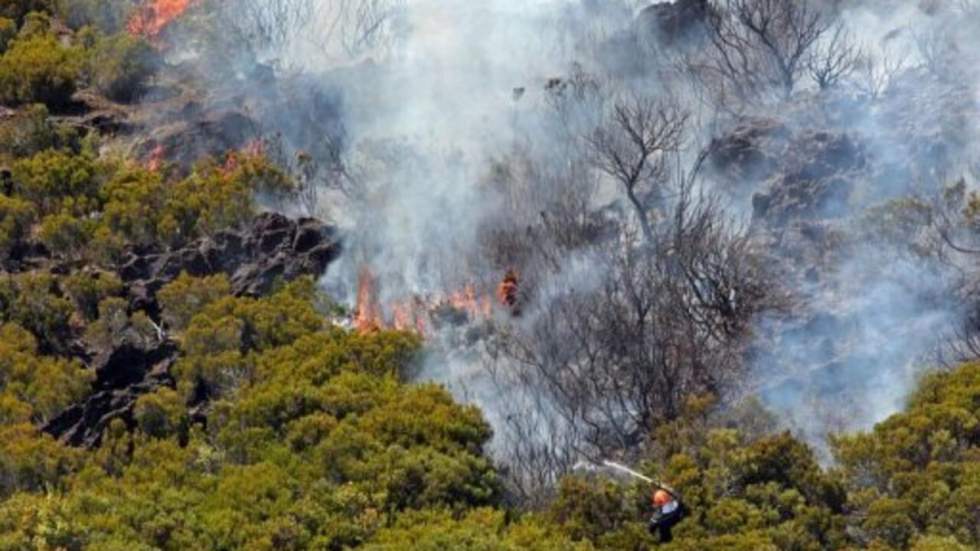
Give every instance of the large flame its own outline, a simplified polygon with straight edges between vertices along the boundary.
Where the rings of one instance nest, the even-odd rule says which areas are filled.
[[[381,311],[375,277],[366,266],[359,272],[358,283],[357,302],[354,320],[354,326],[358,331],[363,333],[376,331],[384,328],[384,321]]]
[[[135,13],[130,19],[127,26],[129,33],[136,36],[141,36],[151,40],[157,39],[165,28],[186,11],[197,0],[147,0]]]
[[[359,332],[367,333],[389,328],[404,331],[410,331],[425,336],[433,322],[433,317],[447,310],[463,314],[470,320],[487,319],[492,315],[493,303],[490,293],[480,293],[474,284],[469,284],[458,290],[445,293],[432,293],[424,296],[414,295],[402,300],[395,301],[385,306],[380,303],[377,279],[368,268],[364,266],[359,273],[358,282],[357,303],[353,320],[354,326]]]

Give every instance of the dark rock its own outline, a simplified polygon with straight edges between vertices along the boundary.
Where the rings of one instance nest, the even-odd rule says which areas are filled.
[[[739,122],[732,130],[717,138],[713,139],[710,145],[711,154],[709,158],[710,165],[716,172],[733,181],[740,182],[767,178],[779,166],[780,160],[778,153],[790,139],[790,131],[780,120],[765,118],[747,118]]]
[[[152,392],[164,385],[173,386],[174,382],[168,373],[178,355],[178,348],[173,342],[165,341],[149,347],[141,347],[126,343],[117,348],[99,353],[94,361],[97,378],[94,386],[95,392],[83,401],[71,407],[47,423],[42,430],[65,443],[74,446],[95,447],[100,444],[105,428],[115,419],[120,419],[131,429],[134,425],[133,409],[139,397]]]
[[[753,215],[756,220],[764,221],[768,226],[782,226],[793,220],[834,219],[846,215],[850,208],[849,200],[855,185],[856,175],[862,174],[868,165],[863,147],[848,135],[825,132],[805,132],[792,142],[786,150],[780,172],[771,178],[767,191],[753,196]]]
[[[137,145],[137,150],[142,158],[150,158],[154,151],[161,150],[166,154],[167,160],[174,163],[183,170],[188,171],[196,161],[207,156],[217,156],[233,151],[241,149],[258,136],[258,125],[255,120],[236,110],[228,110],[213,112],[198,112],[201,108],[193,102],[189,102],[179,111],[173,114],[170,123],[155,127],[154,131]]]
[[[106,350],[96,355],[93,364],[96,375],[96,380],[93,386],[98,390],[122,389],[143,381],[152,369],[163,362],[175,358],[178,352],[177,346],[170,341],[148,348],[126,343],[110,350]]]
[[[184,272],[199,277],[223,273],[229,276],[235,295],[257,296],[270,292],[277,279],[291,280],[304,275],[319,276],[340,253],[340,244],[336,229],[313,219],[292,220],[280,214],[264,213],[256,218],[250,226],[242,230],[226,230],[194,242],[176,250],[160,253],[147,251],[130,253],[119,270],[120,277],[128,286],[131,308],[145,310],[154,318],[160,307],[155,302],[155,295],[158,290]]]
[[[699,36],[707,29],[707,24],[712,13],[712,9],[708,0],[676,0],[672,2],[662,2],[649,6],[641,11],[637,18],[640,27],[650,33],[661,43],[666,45],[675,44],[682,40]]]
[[[171,251],[158,251],[151,248],[131,251],[117,270],[125,285],[130,309],[144,311],[152,318],[159,319],[160,309],[156,296],[158,290],[184,272],[197,276],[206,276],[221,273],[228,275],[235,295],[259,296],[269,293],[278,280],[291,280],[304,275],[319,276],[340,253],[339,237],[335,229],[313,219],[292,220],[280,214],[266,212],[256,217],[250,226],[241,230],[226,230]],[[92,447],[100,444],[104,430],[113,419],[121,419],[130,427],[134,426],[133,408],[138,398],[164,385],[174,386],[169,371],[179,354],[177,344],[167,340],[151,345],[125,339],[109,349],[92,351],[82,348],[73,352],[73,356],[84,361],[96,374],[92,394],[48,423],[42,430],[70,445]],[[205,401],[203,396],[194,396],[192,405]],[[203,415],[199,407],[195,418],[200,421]]]

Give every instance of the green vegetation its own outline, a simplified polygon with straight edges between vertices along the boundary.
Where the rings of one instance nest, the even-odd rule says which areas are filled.
[[[646,485],[576,477],[564,479],[554,502],[543,511],[523,514],[505,507],[498,473],[482,451],[492,432],[476,409],[455,404],[445,390],[433,385],[409,385],[403,379],[418,351],[418,339],[402,333],[355,334],[324,324],[311,280],[299,280],[264,298],[235,298],[222,276],[198,280],[185,275],[163,289],[165,316],[177,329],[183,354],[175,369],[177,389],[163,388],[139,398],[132,432],[117,423],[99,450],[83,453],[62,447],[23,423],[45,418],[84,392],[87,372],[70,363],[39,355],[31,334],[11,324],[2,326],[0,413],[10,422],[0,455],[7,499],[0,506],[0,549],[38,545],[76,549],[331,549],[362,545],[369,549],[646,549],[657,541],[646,530],[649,490]],[[770,433],[771,421],[757,408],[721,412],[710,399],[690,399],[682,417],[658,429],[644,470],[672,481],[693,512],[675,528],[675,540],[665,550],[760,549],[968,549],[978,544],[975,519],[980,509],[977,430],[980,413],[980,363],[926,378],[905,411],[882,423],[871,433],[839,437],[834,443],[839,465],[829,471],[818,466],[810,449],[787,433]],[[110,320],[115,282],[98,274],[74,275],[71,297],[91,315],[91,304],[103,296],[99,320]],[[191,422],[190,404],[208,395],[207,428]]]
[[[123,32],[130,1],[0,1],[0,101],[16,110],[0,122],[0,455],[0,550],[370,549],[375,550],[642,550],[658,544],[648,529],[650,486],[599,476],[567,476],[540,510],[526,511],[512,504],[501,473],[484,451],[493,433],[478,409],[456,403],[444,387],[410,383],[423,345],[417,336],[399,332],[360,334],[328,324],[323,307],[330,304],[310,278],[279,284],[268,297],[236,297],[226,275],[198,278],[183,274],[153,293],[161,310],[151,313],[128,293],[118,265],[128,249],[162,250],[250,222],[256,214],[255,195],[295,193],[291,179],[261,154],[239,153],[202,161],[191,169],[151,168],[100,153],[99,140],[52,118],[84,87],[122,103],[136,99],[153,77],[160,61],[150,45]],[[811,449],[788,433],[775,432],[770,417],[756,405],[722,409],[711,396],[689,396],[678,418],[656,423],[637,468],[673,483],[691,511],[661,550],[951,550],[980,548],[980,363],[926,376],[904,410],[865,434],[838,435],[832,442],[835,464],[822,468]],[[141,390],[130,415],[112,420],[95,450],[75,449],[52,439],[39,428],[91,394],[95,374],[77,359],[124,343],[149,349],[165,336],[180,354],[160,384]],[[909,199],[871,213],[870,231],[910,244],[929,214],[927,206]],[[980,198],[969,196],[964,216],[975,224]],[[62,17],[75,32],[51,23]]]
[[[953,539],[974,549],[980,544],[980,470],[980,364],[970,364],[950,373],[937,373],[927,377],[913,396],[906,411],[879,424],[872,433],[840,437],[835,444],[842,478],[846,483],[855,517],[863,519],[859,526],[867,540],[901,549],[925,535]]]
[[[15,105],[31,103],[43,103],[53,108],[62,108],[68,104],[72,95],[77,89],[79,72],[81,67],[81,52],[74,48],[64,46],[51,34],[29,34],[13,41],[0,59],[0,101],[7,104]]]

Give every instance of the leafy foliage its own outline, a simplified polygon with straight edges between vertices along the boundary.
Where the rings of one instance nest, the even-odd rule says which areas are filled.
[[[12,198],[0,195],[0,254],[6,255],[19,242],[25,238],[35,217],[35,212],[31,203],[16,198]]]
[[[48,273],[29,273],[0,275],[0,323],[15,323],[31,332],[39,341],[43,350],[61,349],[64,337],[69,331],[69,319],[73,310],[71,302],[62,296],[58,287],[56,278]]]
[[[0,325],[0,399],[4,426],[24,422],[46,420],[87,392],[92,373],[87,371],[77,362],[39,356],[36,341],[29,332],[13,324]]]
[[[22,35],[13,41],[0,59],[0,101],[14,105],[33,103],[43,103],[52,108],[62,108],[66,106],[76,89],[79,70],[81,66],[81,53],[75,48],[63,46],[53,35],[45,33]]]
[[[857,517],[864,519],[858,526],[862,542],[904,549],[921,536],[933,536],[955,540],[958,544],[974,547],[980,543],[980,469],[980,364],[973,363],[947,373],[937,373],[927,376],[911,399],[907,410],[886,420],[869,433],[839,437],[835,443],[835,454],[841,465],[841,474],[847,485]]]

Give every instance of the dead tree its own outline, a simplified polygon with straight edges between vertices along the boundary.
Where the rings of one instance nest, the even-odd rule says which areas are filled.
[[[338,45],[350,58],[386,44],[391,39],[393,26],[405,0],[333,0],[329,2],[314,0],[209,0],[211,12],[217,14],[221,23],[220,32],[228,34],[238,47],[243,47],[254,56],[267,55],[276,58],[289,46],[298,42],[313,44],[325,51],[335,50]]]
[[[810,76],[822,91],[833,88],[856,71],[864,54],[859,47],[855,45],[849,33],[841,22],[833,26],[833,31],[827,34],[824,42],[815,46],[806,60],[806,67]]]
[[[339,33],[340,42],[348,56],[355,57],[366,51],[386,47],[393,38],[393,26],[406,0],[339,0],[335,3],[334,24]]]
[[[790,98],[804,74],[813,49],[832,24],[829,18],[809,0],[723,0],[709,19],[709,50],[695,62],[696,70],[704,73],[704,80],[719,89],[721,97],[733,97],[744,103],[752,103],[774,91],[783,99]]]
[[[596,168],[616,181],[621,187],[635,213],[646,241],[652,242],[653,234],[650,211],[662,195],[662,186],[669,155],[678,151],[681,147],[688,114],[671,103],[644,97],[633,96],[615,103],[607,122],[595,130],[587,139]]]
[[[271,53],[275,55],[280,54],[290,41],[303,34],[309,26],[315,22],[318,8],[316,0],[210,0],[210,10],[218,16],[221,26],[218,32],[227,33],[229,38],[237,45],[246,49],[254,56]]]
[[[527,386],[540,389],[555,415],[574,432],[577,452],[592,457],[637,446],[661,423],[677,416],[687,395],[710,393],[720,394],[743,375],[743,357],[752,323],[758,314],[775,306],[775,286],[746,232],[730,226],[715,200],[698,194],[687,184],[676,190],[670,215],[650,227],[652,241],[646,243],[613,241],[592,251],[593,273],[571,275],[567,281],[560,276],[538,293],[539,308],[527,314],[534,322],[506,338],[502,353],[521,369]]]

